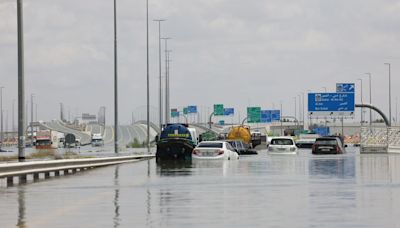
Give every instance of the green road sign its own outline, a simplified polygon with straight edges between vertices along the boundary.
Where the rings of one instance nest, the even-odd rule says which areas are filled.
[[[188,108],[186,107],[184,108],[183,109],[183,114],[186,115],[188,114]]]
[[[261,107],[248,107],[247,110],[247,122],[250,123],[260,123],[261,121]]]
[[[174,118],[179,117],[179,113],[177,109],[171,109],[171,117]]]
[[[223,116],[224,114],[224,105],[222,104],[214,104],[214,115],[217,116]]]

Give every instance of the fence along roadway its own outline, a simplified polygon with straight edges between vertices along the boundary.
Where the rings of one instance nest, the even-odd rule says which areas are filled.
[[[7,185],[12,185],[14,182],[14,177],[19,177],[19,183],[26,183],[28,175],[33,175],[33,179],[35,180],[39,179],[39,174],[43,173],[45,177],[50,177],[50,173],[54,172],[54,176],[59,176],[61,170],[64,175],[70,173],[70,170],[73,174],[74,172],[92,168],[106,166],[130,162],[143,160],[153,158],[155,155],[137,155],[133,156],[126,156],[103,158],[77,159],[68,159],[48,161],[38,161],[19,163],[14,163],[0,164],[0,178],[7,178]]]

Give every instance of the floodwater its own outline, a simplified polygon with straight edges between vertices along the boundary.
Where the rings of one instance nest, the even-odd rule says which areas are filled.
[[[356,150],[350,148],[348,154],[314,156],[307,150],[303,150],[297,155],[272,156],[263,151],[257,155],[243,156],[237,161],[213,161],[156,165],[155,160],[144,161],[96,169],[68,176],[55,177],[50,179],[13,187],[0,187],[0,227],[198,227],[398,227],[400,211],[400,155],[360,155]]]
[[[25,155],[28,156],[37,152],[44,151],[51,151],[55,153],[53,154],[59,155],[63,155],[68,152],[72,152],[73,153],[81,156],[85,156],[104,157],[115,156],[114,149],[114,145],[107,145],[100,147],[93,147],[90,145],[86,145],[88,146],[83,146],[75,148],[68,148],[46,149],[38,150],[35,148],[30,147],[25,149]],[[120,156],[127,155],[131,155],[147,153],[147,148],[132,148],[120,147],[118,155]],[[18,156],[18,148],[14,147],[5,147],[7,148],[2,148],[8,152],[0,152],[0,156]],[[155,153],[155,148],[151,148],[151,152]]]

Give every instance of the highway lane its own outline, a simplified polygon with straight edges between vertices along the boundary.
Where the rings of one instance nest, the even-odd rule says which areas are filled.
[[[81,140],[81,144],[89,144],[91,141],[91,135],[87,133],[73,129],[69,128],[65,126],[59,121],[52,121],[44,124],[44,126],[45,126],[50,129],[53,130],[64,133],[65,134],[69,133],[73,134],[78,138]]]
[[[98,124],[88,124],[87,127],[87,131],[91,132],[91,134],[103,134],[103,126],[102,126]]]
[[[133,125],[120,125],[118,131],[118,144],[122,147],[126,147],[126,145],[134,141],[135,138],[141,143],[145,141],[147,138],[147,126],[146,126],[142,124],[135,124]],[[104,138],[105,145],[110,146],[114,144],[114,128],[111,126],[106,126],[104,129],[103,140]],[[150,140],[154,139],[157,133],[154,129],[150,128]],[[90,130],[94,129],[92,125],[92,127]]]
[[[392,227],[398,227],[398,216],[400,208],[396,206],[400,199],[400,157],[393,154],[380,154],[360,155],[355,148],[346,154],[340,155],[313,156],[309,150],[303,150],[296,156],[275,156],[263,151],[253,156],[243,156],[238,161],[200,161],[189,164],[156,164],[155,160],[107,167],[86,171],[73,176],[63,176],[35,183],[7,188],[0,187],[0,227],[187,227],[193,226],[204,227]]]

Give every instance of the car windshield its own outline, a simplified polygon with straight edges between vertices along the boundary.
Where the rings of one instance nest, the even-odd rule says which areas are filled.
[[[272,139],[271,141],[271,145],[293,145],[293,141],[290,139]]]
[[[197,146],[200,148],[223,148],[223,143],[201,143]]]
[[[337,143],[336,139],[317,139],[316,142],[317,145],[336,145]]]

